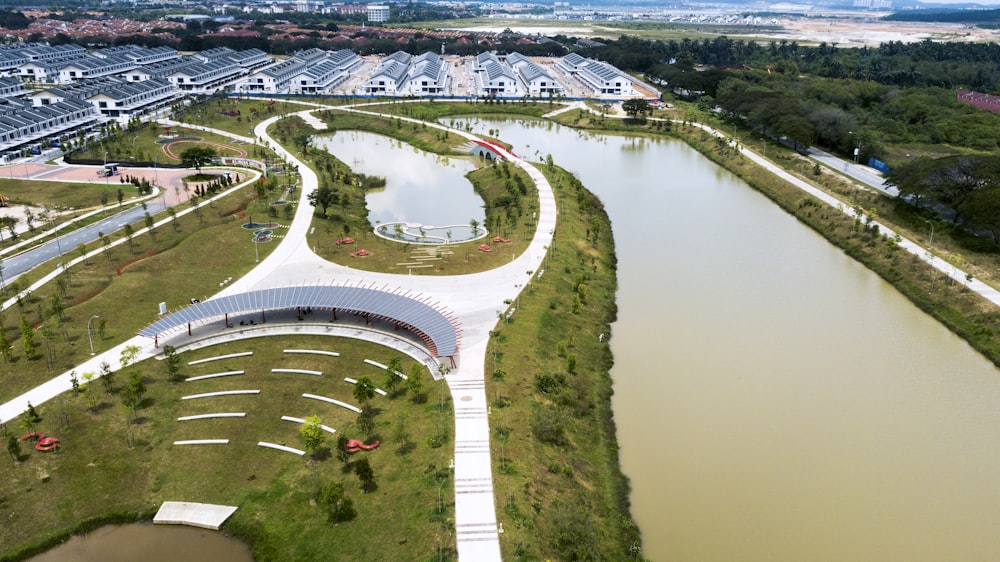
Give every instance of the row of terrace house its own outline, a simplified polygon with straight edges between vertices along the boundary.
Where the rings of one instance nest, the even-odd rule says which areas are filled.
[[[510,53],[505,57],[505,61],[514,71],[520,81],[521,88],[530,96],[554,96],[563,93],[564,87],[557,81],[541,66],[528,60],[525,56],[519,53]]]
[[[100,116],[93,105],[76,99],[69,98],[44,106],[34,107],[30,101],[12,97],[0,100],[0,152],[5,162],[14,154],[26,147],[38,145],[67,136],[80,130],[95,127],[100,121]]]
[[[329,52],[318,49],[309,49],[297,53],[288,59],[263,68],[252,74],[237,86],[238,91],[248,93],[276,93],[309,94],[328,93],[347,79],[351,73],[364,65],[364,61],[354,52],[346,49],[333,52]]]
[[[368,95],[414,95],[419,96],[449,94],[452,75],[450,64],[434,52],[427,52],[415,57],[401,51],[397,51],[382,61],[373,71],[361,89],[361,93]]]
[[[491,97],[508,96],[518,96],[518,81],[511,68],[499,60],[496,54],[491,52],[483,52],[476,57],[474,65],[476,88],[477,94]]]
[[[635,79],[622,71],[606,63],[587,58],[575,53],[570,53],[562,58],[556,65],[559,69],[569,75],[577,78],[587,86],[593,90],[594,94],[600,95],[633,96],[639,94],[634,88]]]
[[[68,85],[54,87],[31,95],[29,98],[35,107],[44,107],[70,99],[80,100],[92,104],[102,117],[119,120],[124,123],[131,118],[168,105],[182,94],[170,81],[156,78],[140,82],[129,82],[116,78],[101,78],[103,79],[85,80]]]
[[[361,93],[369,95],[398,95],[403,93],[403,89],[408,75],[410,62],[413,56],[402,51],[398,51],[384,59],[377,65],[363,87]]]

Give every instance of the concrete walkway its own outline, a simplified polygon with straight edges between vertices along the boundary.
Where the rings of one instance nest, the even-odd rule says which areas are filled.
[[[491,271],[457,276],[417,276],[373,273],[327,262],[311,251],[306,240],[314,209],[306,203],[298,205],[293,221],[278,247],[247,275],[228,284],[216,297],[253,290],[300,284],[309,278],[322,283],[350,284],[362,282],[405,288],[433,298],[456,314],[463,327],[462,346],[454,368],[445,377],[452,395],[456,415],[454,460],[456,543],[460,559],[487,562],[500,560],[499,533],[493,494],[488,406],[485,390],[485,363],[490,330],[494,329],[501,314],[536,274],[551,243],[556,221],[556,207],[553,191],[544,176],[530,164],[504,151],[504,156],[528,173],[538,187],[539,203],[536,232],[526,251],[506,265]],[[0,422],[23,414],[28,402],[39,405],[71,389],[70,375],[68,371],[0,407]],[[75,371],[82,381],[82,373],[100,373],[100,363],[105,362],[118,371],[121,350],[132,344],[141,349],[138,361],[159,354],[152,341],[137,336],[77,366]],[[302,176],[302,202],[319,186],[316,174],[292,153],[279,146],[267,133],[267,127],[285,115],[279,115],[260,123],[254,130],[259,139],[298,168]],[[211,336],[226,338],[239,337],[237,331],[220,329],[222,324],[196,327],[193,339],[203,341]],[[305,102],[311,109],[295,113],[310,122],[317,119],[308,114],[318,109],[356,110]],[[194,342],[185,334],[160,342],[181,347]],[[270,333],[288,333],[281,323],[271,320],[266,327],[255,327]],[[390,339],[384,342],[413,356],[412,344]],[[427,123],[432,127],[458,134],[470,140],[478,137],[437,124]],[[399,118],[406,121],[421,122],[405,117]]]

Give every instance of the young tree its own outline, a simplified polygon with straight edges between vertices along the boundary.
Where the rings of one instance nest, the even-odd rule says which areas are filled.
[[[100,378],[104,386],[106,393],[110,395],[113,391],[114,373],[109,365],[106,361],[102,361],[100,365]]]
[[[13,359],[12,351],[13,349],[5,330],[1,324],[0,326],[0,354],[2,356],[5,363],[10,363]]]
[[[310,458],[314,458],[322,446],[325,440],[325,433],[322,427],[320,417],[313,415],[305,418],[300,430],[300,437]]]
[[[389,361],[386,368],[387,376],[384,385],[390,394],[391,395],[395,395],[395,390],[401,379],[397,372],[402,371],[402,359],[398,356],[394,356]]]
[[[70,377],[71,387],[73,395],[75,396],[79,394],[79,385],[80,387],[79,379],[77,375],[75,370],[70,372]]]
[[[30,359],[34,358],[36,347],[34,339],[34,331],[28,322],[26,317],[22,315],[21,320],[21,330],[23,347],[25,355],[25,358]]]
[[[176,352],[176,348],[170,345],[165,345],[163,349],[164,356],[164,360],[163,360],[169,381],[176,382],[181,379],[180,372],[181,360]]]
[[[373,491],[377,488],[377,484],[375,480],[374,473],[367,458],[363,458],[355,462],[354,467],[354,471],[361,483],[363,492],[366,493]]]
[[[320,501],[326,508],[329,519],[334,525],[354,519],[357,515],[352,500],[344,495],[343,483],[337,482],[330,482],[322,489]]]
[[[412,396],[413,400],[418,403],[426,399],[423,394],[424,387],[422,378],[423,368],[419,363],[414,363],[411,367],[407,382],[407,387]]]
[[[129,224],[125,224],[123,228],[123,232],[127,240],[129,248],[130,255],[134,255],[133,239],[134,231],[133,227]]]
[[[353,391],[353,394],[356,399],[363,404],[365,404],[375,396],[375,391],[376,387],[369,377],[363,377],[358,380]]]
[[[144,223],[148,231],[153,242],[155,243],[155,223],[153,217],[146,210],[144,217]]]
[[[116,196],[117,198],[118,206],[121,207],[124,197],[124,192],[121,187],[117,188]]]
[[[33,432],[38,423],[40,423],[42,419],[36,410],[30,402],[28,402],[27,407],[23,415],[24,416],[22,421],[21,426],[29,432]]]
[[[337,448],[337,457],[341,462],[346,464],[350,456],[346,449],[348,444],[349,440],[343,433],[338,434],[336,450]]]
[[[13,461],[15,464],[19,461],[21,453],[21,447],[19,439],[13,434],[9,434],[7,442],[7,450]]]

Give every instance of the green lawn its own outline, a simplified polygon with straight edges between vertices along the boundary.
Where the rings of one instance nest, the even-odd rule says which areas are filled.
[[[417,400],[405,389],[387,397],[377,396],[370,403],[377,413],[370,435],[358,429],[357,414],[337,406],[300,397],[302,393],[320,394],[358,405],[345,378],[369,377],[382,388],[388,375],[362,361],[368,357],[386,364],[396,352],[373,344],[331,337],[304,336],[254,339],[181,353],[183,376],[189,377],[229,370],[245,370],[245,375],[191,382],[167,383],[163,363],[151,360],[139,366],[148,390],[134,425],[128,425],[129,412],[120,401],[126,374],[116,373],[113,394],[107,394],[102,382],[91,383],[98,400],[97,414],[88,409],[86,397],[69,395],[37,408],[43,419],[37,430],[60,438],[62,446],[59,453],[42,453],[24,446],[20,463],[0,462],[0,476],[6,484],[0,502],[5,524],[0,531],[3,553],[8,555],[27,545],[44,543],[72,531],[79,522],[111,513],[152,511],[168,499],[240,506],[225,528],[252,538],[257,559],[317,560],[334,551],[349,559],[431,560],[441,542],[450,554],[454,543],[450,469],[451,446],[447,439],[433,448],[428,438],[451,432],[452,414],[447,388],[424,371],[424,396]],[[335,429],[313,464],[302,457],[256,446],[260,440],[302,449],[298,424],[280,420],[283,415],[302,418],[313,414]],[[358,512],[357,519],[331,527],[321,506],[311,505],[314,489],[332,481],[343,482]],[[333,450],[339,433],[354,439],[383,441],[377,450],[354,454],[345,465]],[[378,489],[365,495],[351,470],[354,460],[369,458]],[[260,395],[181,400],[182,396],[222,390],[260,388]],[[217,412],[246,412],[246,418],[176,421],[176,417]],[[174,446],[175,439],[230,438],[230,445]],[[250,350],[253,356],[188,366],[189,361]],[[283,348],[337,350],[341,357],[284,354]],[[320,370],[324,376],[270,373],[272,368]],[[403,372],[410,372],[411,360],[405,359]],[[357,540],[372,533],[380,540]],[[7,430],[20,434],[12,423]]]

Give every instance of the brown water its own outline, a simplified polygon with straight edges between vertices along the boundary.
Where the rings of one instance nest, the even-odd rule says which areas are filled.
[[[631,478],[633,513],[643,533],[645,555],[653,560],[998,560],[1000,554],[1000,375],[997,369],[888,285],[738,180],[679,142],[590,135],[548,124],[474,120],[477,132],[496,127],[518,153],[538,160],[549,154],[604,200],[613,223],[619,262],[619,319],[613,327],[615,410],[623,470]]]
[[[168,526],[145,524],[109,525],[80,536],[74,536],[66,542],[29,560],[33,562],[238,562],[252,562],[253,558],[247,545],[241,541],[224,535],[220,532],[184,526]]]

